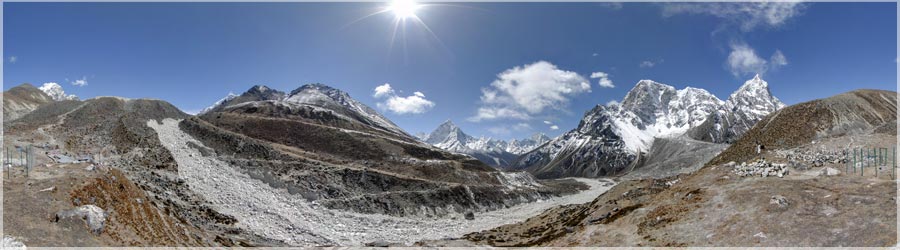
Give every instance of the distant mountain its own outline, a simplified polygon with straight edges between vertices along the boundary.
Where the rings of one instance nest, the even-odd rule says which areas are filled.
[[[3,93],[3,118],[4,122],[15,120],[24,115],[36,109],[42,105],[54,102],[53,98],[40,89],[28,83],[25,83],[18,86],[11,88]]]
[[[49,96],[55,101],[72,100],[78,100],[77,96],[69,94],[66,94],[60,85],[56,83],[51,82],[49,83],[44,83],[39,89],[45,93]]]
[[[469,155],[491,166],[503,168],[507,167],[522,153],[527,152],[550,140],[544,134],[536,134],[530,138],[508,142],[503,140],[481,137],[476,138],[465,133],[451,121],[447,120],[429,134],[423,136],[425,142],[439,148],[453,152],[465,154]]]
[[[672,86],[648,80],[641,80],[627,93],[621,104],[599,105],[587,112],[577,128],[570,131],[529,153],[523,155],[513,164],[512,169],[526,169],[541,178],[551,178],[571,176],[596,177],[621,174],[641,162],[640,158],[650,151],[655,138],[671,138],[694,134],[714,134],[718,131],[729,131],[723,138],[732,138],[739,135],[761,118],[784,105],[769,93],[767,84],[758,77],[748,81],[724,102],[705,90],[689,87],[678,91]],[[709,125],[708,120],[720,118],[733,122],[719,126]]]

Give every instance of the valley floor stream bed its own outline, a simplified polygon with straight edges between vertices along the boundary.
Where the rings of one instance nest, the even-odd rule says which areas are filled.
[[[322,245],[361,246],[370,242],[381,241],[411,244],[419,241],[458,238],[465,234],[489,229],[499,226],[523,221],[555,206],[588,203],[611,188],[611,180],[589,179],[575,179],[588,185],[589,189],[575,194],[528,203],[483,213],[475,213],[475,220],[465,220],[462,215],[444,218],[400,217],[376,214],[364,214],[328,209],[307,201],[298,195],[289,194],[286,189],[277,189],[240,171],[236,167],[212,157],[203,157],[201,152],[189,144],[204,145],[178,128],[180,120],[166,119],[160,123],[151,119],[146,124],[155,130],[165,148],[170,151],[178,165],[179,176],[195,191],[208,200],[217,211],[233,216],[238,220],[238,226],[268,238],[279,240],[294,246],[318,246]]]

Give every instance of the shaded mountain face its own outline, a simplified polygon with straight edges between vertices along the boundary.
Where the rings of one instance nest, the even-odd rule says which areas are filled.
[[[678,90],[671,86],[649,80],[641,80],[627,93],[621,104],[599,105],[587,112],[577,127],[533,151],[523,155],[513,164],[512,169],[525,169],[541,178],[552,178],[572,176],[594,177],[624,174],[641,162],[639,158],[647,156],[656,138],[675,138],[688,134],[715,133],[701,128],[720,131],[723,126],[708,125],[710,120],[721,116],[741,124],[727,127],[726,131],[731,131],[736,137],[745,130],[739,129],[746,124],[753,124],[767,114],[783,106],[779,100],[771,96],[766,83],[757,77],[747,82],[724,102],[705,90],[690,87]]]
[[[36,109],[41,105],[53,102],[54,99],[41,90],[28,83],[25,83],[3,92],[3,116],[4,122],[12,121]]]
[[[367,213],[379,213],[397,215],[427,215],[440,216],[449,212],[484,211],[555,195],[555,191],[538,184],[528,187],[508,186],[510,175],[498,171],[469,156],[453,153],[428,145],[406,133],[379,113],[349,96],[346,92],[321,84],[307,84],[296,89],[286,95],[262,86],[255,87],[240,96],[222,102],[201,115],[182,121],[178,127],[214,151],[209,156],[266,177],[266,181],[330,208]],[[479,141],[448,125],[440,129],[442,142],[454,138],[470,144]],[[434,140],[438,140],[438,133],[433,133]],[[468,199],[472,193],[477,199]]]
[[[447,120],[439,126],[431,133],[424,137],[425,142],[439,148],[452,152],[469,155],[487,164],[495,167],[504,168],[508,167],[520,154],[527,152],[550,140],[543,134],[536,134],[529,138],[507,142],[507,141],[483,137],[476,138],[464,133],[461,129],[449,120]]]

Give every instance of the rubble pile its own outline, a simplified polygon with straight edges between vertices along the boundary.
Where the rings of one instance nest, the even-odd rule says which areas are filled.
[[[739,176],[743,177],[756,176],[764,177],[773,176],[782,177],[788,174],[787,164],[772,163],[761,159],[757,161],[749,163],[745,162],[738,164],[734,164],[734,168],[733,172]]]
[[[797,169],[805,170],[811,167],[823,167],[826,163],[835,164],[847,164],[849,152],[845,150],[834,151],[824,150],[817,150],[813,151],[809,150],[803,150],[794,149],[790,150],[779,150],[774,153],[779,157],[786,159],[790,163],[789,165]]]

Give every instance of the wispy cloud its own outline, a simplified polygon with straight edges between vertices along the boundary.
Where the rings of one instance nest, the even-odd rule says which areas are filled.
[[[374,89],[373,97],[377,98],[386,99],[382,102],[376,103],[379,108],[387,110],[396,114],[420,114],[429,110],[435,106],[435,103],[427,99],[423,93],[418,91],[414,92],[413,95],[404,97],[397,95],[391,86],[387,82],[385,84],[378,86]]]
[[[88,85],[88,82],[85,75],[81,79],[77,79],[73,81],[69,81],[70,84],[75,86],[82,87]],[[67,81],[69,80],[67,79],[66,79]]]
[[[606,88],[614,88],[613,82],[609,79],[609,74],[608,74],[604,72],[593,72],[590,77],[592,79],[599,79],[598,82],[599,86]]]
[[[549,127],[551,128],[549,129],[553,130],[557,130],[560,128],[556,125],[553,125]]]
[[[731,45],[731,51],[726,62],[729,69],[734,76],[739,77],[748,74],[764,74],[769,70],[773,70],[781,67],[787,65],[788,61],[784,55],[780,50],[776,50],[770,58],[770,62],[757,55],[756,51],[747,44],[739,42],[733,42]]]
[[[488,131],[493,134],[498,135],[508,135],[512,133],[513,132],[520,132],[529,131],[533,128],[528,124],[523,122],[519,123],[517,123],[510,126],[496,126],[488,128]]]
[[[725,20],[722,25],[737,25],[741,31],[747,32],[759,27],[779,27],[785,24],[792,18],[801,15],[807,6],[805,3],[789,1],[776,1],[774,2],[748,2],[744,3],[734,2],[684,3],[667,3],[663,5],[662,13],[664,17],[669,17],[682,14],[711,15]]]
[[[784,66],[788,64],[788,62],[786,58],[783,53],[779,50],[776,50],[774,54],[771,56],[770,61],[772,67],[776,68]]]
[[[8,62],[11,63],[16,63],[18,61],[18,57],[16,56],[11,56],[8,58]]]
[[[539,61],[534,63],[522,66],[517,66],[500,73],[490,86],[482,89],[481,104],[475,116],[469,118],[470,121],[477,122],[484,120],[505,119],[518,119],[522,120],[529,119],[534,115],[540,114],[547,109],[563,110],[568,104],[571,97],[578,94],[592,91],[588,80],[577,73],[560,69],[555,65],[545,61]]]
[[[654,67],[659,64],[663,63],[664,61],[663,59],[660,59],[656,60],[648,60],[642,61],[639,65],[639,67],[644,68],[650,68]]]

